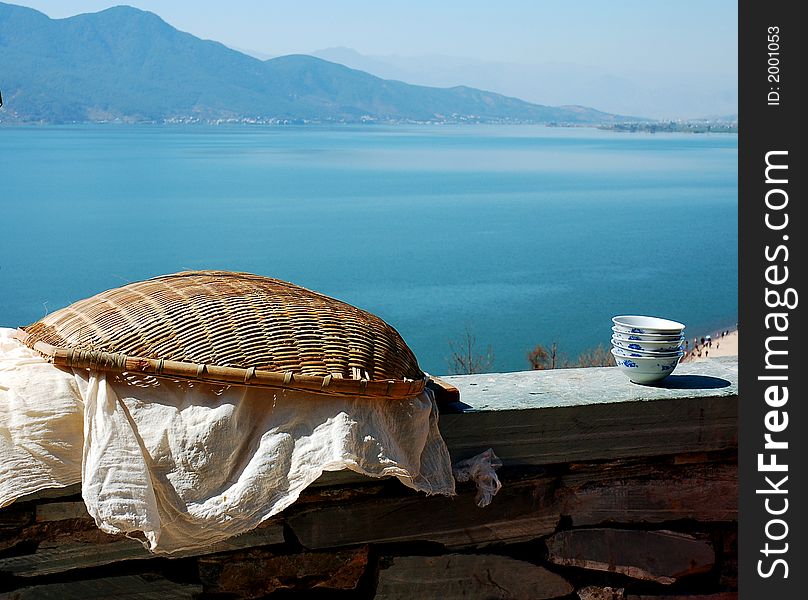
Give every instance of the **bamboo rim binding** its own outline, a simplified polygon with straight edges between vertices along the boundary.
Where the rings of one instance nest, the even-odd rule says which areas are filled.
[[[369,398],[409,399],[423,392],[429,379],[426,375],[420,380],[391,380],[347,379],[332,375],[322,377],[264,370],[253,368],[226,367],[178,361],[130,356],[119,353],[56,347],[42,342],[35,342],[31,347],[56,367],[71,369],[75,368],[101,372],[146,374],[165,379],[177,379],[217,384],[247,386],[274,389],[287,389],[319,394],[362,397]],[[14,337],[26,345],[30,337],[28,333],[18,328]]]

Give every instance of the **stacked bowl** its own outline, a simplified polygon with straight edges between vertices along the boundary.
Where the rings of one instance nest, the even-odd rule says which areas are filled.
[[[684,354],[684,325],[678,322],[662,318],[636,315],[623,315],[613,317],[612,353],[619,368],[635,383],[646,384],[660,381],[672,373]]]

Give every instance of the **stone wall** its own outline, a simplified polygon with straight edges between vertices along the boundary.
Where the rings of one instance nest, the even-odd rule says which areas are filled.
[[[198,553],[168,558],[152,556],[136,541],[101,533],[87,514],[75,487],[27,498],[0,511],[0,598],[79,600],[102,598],[321,598],[450,599],[458,598],[727,600],[737,598],[737,360],[717,359],[681,366],[662,388],[630,385],[616,369],[587,369],[446,378],[460,390],[460,397],[442,402],[441,427],[455,461],[492,447],[505,464],[498,472],[503,487],[488,507],[477,507],[473,482],[460,484],[455,498],[429,497],[410,491],[396,481],[336,475],[317,483],[293,506],[255,530]]]

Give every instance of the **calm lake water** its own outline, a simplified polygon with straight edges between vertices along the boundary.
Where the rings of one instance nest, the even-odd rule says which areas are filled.
[[[685,322],[692,337],[737,323],[737,135],[633,134],[533,126],[252,127],[108,126],[0,128],[0,176],[3,237],[0,241],[0,326],[21,326],[81,298],[124,283],[184,269],[242,270],[284,279],[346,301],[379,315],[398,329],[428,373],[447,373],[450,342],[472,332],[480,351],[492,346],[496,371],[528,369],[526,353],[537,344],[556,341],[569,356],[610,341],[610,316],[622,313],[656,314]]]

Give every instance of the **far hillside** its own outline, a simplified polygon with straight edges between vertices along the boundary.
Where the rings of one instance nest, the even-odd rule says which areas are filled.
[[[388,80],[305,54],[285,56],[263,61],[178,30],[154,14],[126,6],[55,20],[33,9],[0,3],[0,85],[5,103],[0,118],[4,122],[87,122],[110,121],[141,122],[232,120],[262,122],[512,122],[572,124],[607,124],[623,118],[581,106],[544,106],[469,87],[435,88]]]

